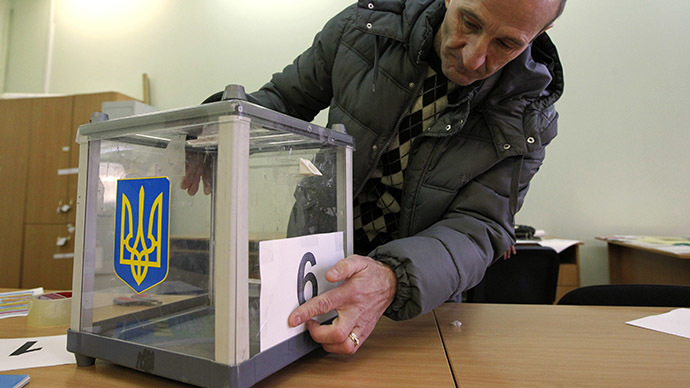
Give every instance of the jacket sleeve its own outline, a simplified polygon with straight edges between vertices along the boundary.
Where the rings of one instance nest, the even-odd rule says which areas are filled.
[[[394,300],[384,315],[396,320],[409,319],[432,310],[447,301],[461,301],[462,292],[479,283],[483,277],[487,267],[506,251],[514,242],[514,213],[511,209],[511,188],[513,179],[518,179],[516,211],[521,205],[531,180],[538,170],[544,157],[544,147],[532,153],[521,157],[513,157],[505,159],[472,180],[460,189],[442,219],[416,235],[392,241],[375,249],[370,256],[392,267],[398,277],[398,289]]]
[[[249,101],[306,121],[311,121],[322,110],[328,107],[333,94],[331,75],[335,56],[338,49],[343,30],[354,14],[355,5],[347,8],[327,22],[322,31],[316,35],[311,47],[298,56],[294,61],[280,72],[273,75],[271,80],[260,89],[248,96]]]

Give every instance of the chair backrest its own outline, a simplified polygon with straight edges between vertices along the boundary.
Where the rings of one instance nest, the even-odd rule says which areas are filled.
[[[507,260],[499,259],[488,268],[482,282],[466,292],[467,302],[482,303],[546,304],[553,304],[555,299],[560,260],[559,255],[552,248],[537,246],[516,246],[517,253]]]
[[[571,291],[564,295],[558,302],[558,304],[565,305],[598,305],[621,306],[643,306],[666,307],[690,307],[690,286],[672,285],[644,284],[627,284],[623,285],[599,285],[582,287]]]

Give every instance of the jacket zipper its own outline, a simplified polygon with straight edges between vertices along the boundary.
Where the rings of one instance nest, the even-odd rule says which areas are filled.
[[[371,177],[378,166],[383,153],[387,150],[394,136],[398,131],[403,118],[405,117],[405,113],[411,108],[414,103],[418,93],[423,84],[425,73],[423,72],[419,78],[408,102],[403,112],[398,118],[393,130],[389,136],[385,144],[381,147],[373,164],[366,177],[354,193],[352,197],[357,197],[360,193],[366,183]]]

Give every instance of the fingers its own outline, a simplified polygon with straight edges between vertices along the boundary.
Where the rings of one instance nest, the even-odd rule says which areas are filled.
[[[213,181],[211,158],[209,158],[206,162],[202,164],[201,170],[201,177],[203,181],[204,194],[209,195],[211,194]]]
[[[181,184],[181,188],[184,190],[187,190],[188,194],[193,196],[197,193],[199,186],[199,176],[197,175],[189,176],[191,175],[186,175]]]
[[[328,352],[339,354],[354,354],[361,346],[367,338],[367,337],[356,333],[357,327],[351,331],[352,338],[349,334],[345,340],[339,343],[327,344],[322,344],[322,347]]]
[[[181,181],[180,188],[184,190],[187,190],[189,195],[194,195],[198,190],[200,177],[198,171],[199,162],[199,158],[198,154],[194,153],[187,152],[185,162],[185,175]]]
[[[297,326],[302,320],[306,320],[305,326],[314,341],[321,344],[325,351],[340,354],[354,354],[359,346],[355,346],[355,342],[349,337],[350,333],[354,331],[356,316],[341,311],[337,317],[329,324],[320,324],[317,320],[304,317],[313,317],[324,313],[333,310],[332,305],[338,304],[338,295],[331,299],[327,293],[310,299],[293,312],[288,320],[291,326]],[[355,334],[360,344],[364,342],[367,336],[362,336]],[[338,290],[338,288],[329,291],[329,292]]]
[[[317,320],[308,320],[305,325],[310,332],[312,337],[316,342],[324,344],[334,344],[344,342],[350,333],[356,325],[355,321],[356,317],[351,314],[342,314],[334,319],[332,323],[324,325],[319,324]]]
[[[368,257],[354,255],[339,261],[326,274],[326,279],[331,282],[343,281],[342,284],[322,294],[315,296],[296,308],[288,318],[289,325],[293,327],[305,322],[306,327],[315,341],[322,344],[324,349],[330,352],[346,354],[353,354],[368,337],[393,299],[397,288],[397,280],[395,274],[391,268]],[[338,315],[331,324],[322,325],[312,318],[326,313],[335,309]]]
[[[187,190],[189,195],[195,195],[199,189],[200,181],[203,181],[203,190],[206,195],[210,194],[212,190],[212,166],[210,160],[211,159],[200,153],[188,152],[186,156],[185,165],[185,175],[180,184],[181,189]]]
[[[340,354],[354,354],[358,349],[367,339],[371,332],[371,329],[368,330],[362,327],[346,325],[341,322],[337,322],[337,317],[332,324],[321,325],[315,320],[310,320],[306,322],[306,326],[310,333],[314,341],[320,343],[324,349],[328,352]]]
[[[508,259],[513,255],[517,253],[515,246],[513,245],[504,253],[503,258],[507,260]]]
[[[293,311],[288,318],[288,323],[291,327],[295,327],[307,321],[316,316],[324,314],[337,308],[342,305],[348,294],[340,287],[337,287],[308,300]]]
[[[351,290],[341,287],[337,287],[308,300],[292,312],[288,319],[288,325],[294,327],[310,319],[341,307],[351,295]],[[337,262],[333,267],[329,269],[325,276],[327,281],[334,282],[338,282],[350,278],[367,267],[367,259],[372,260],[361,256],[354,255]]]
[[[199,186],[199,181],[194,179],[196,177],[189,177],[189,180],[187,176],[183,179],[183,180],[181,184],[181,189],[186,190],[187,190],[188,194],[193,196],[194,195],[195,195],[198,190]]]
[[[337,262],[326,274],[326,278],[328,281],[335,282],[341,281],[351,277],[355,274],[366,268],[367,263],[364,256],[353,255]]]
[[[305,325],[308,331],[309,330],[312,337],[316,342],[324,344],[332,344],[344,342],[348,335],[352,326],[348,327],[341,323],[338,322],[338,317],[330,324],[321,325],[315,320],[308,320]]]

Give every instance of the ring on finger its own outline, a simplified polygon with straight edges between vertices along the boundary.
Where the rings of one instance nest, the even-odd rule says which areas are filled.
[[[357,335],[352,331],[351,331],[348,336],[353,342],[355,346],[356,347],[358,347],[360,345],[360,341]]]

